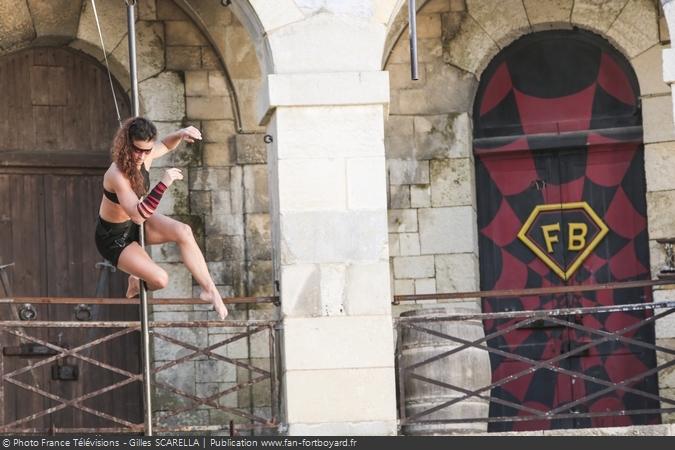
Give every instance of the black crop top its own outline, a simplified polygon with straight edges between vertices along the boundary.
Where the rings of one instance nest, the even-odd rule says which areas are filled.
[[[150,190],[150,178],[149,173],[146,169],[144,163],[141,167],[141,173],[144,180],[144,184],[146,192]],[[108,191],[104,187],[103,192],[105,197],[114,203],[119,204],[119,200],[116,193]]]

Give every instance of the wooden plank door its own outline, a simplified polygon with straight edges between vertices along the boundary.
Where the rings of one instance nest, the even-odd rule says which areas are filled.
[[[0,58],[0,132],[4,137],[0,142],[0,253],[0,263],[15,262],[13,273],[14,295],[22,296],[94,297],[99,273],[94,265],[102,260],[94,245],[94,228],[102,193],[102,175],[109,164],[109,145],[118,125],[107,73],[93,58],[68,48],[32,48]],[[18,376],[17,380],[68,400],[91,393],[122,379],[122,375],[75,358],[69,358],[56,364],[77,366],[79,372],[77,380],[53,380],[51,364]],[[132,422],[141,421],[140,383],[133,383],[123,388],[92,397],[84,402],[86,406]],[[128,335],[83,351],[84,355],[131,372],[139,370],[138,335]],[[119,423],[70,407],[37,418],[17,423],[18,428],[49,428],[116,427]],[[10,383],[4,383],[3,423],[7,424],[59,403]],[[73,348],[110,333],[101,329],[32,329],[31,334],[53,343]],[[92,306],[92,320],[138,320],[138,311],[134,306]],[[35,305],[40,320],[75,321],[74,306]],[[126,277],[118,272],[112,276],[104,296],[121,297],[125,293]],[[1,357],[5,373],[39,361],[40,357]],[[129,103],[123,89],[114,81],[122,117],[129,116]],[[2,332],[0,346],[11,347],[27,342]],[[16,318],[16,309],[0,305],[0,321]]]

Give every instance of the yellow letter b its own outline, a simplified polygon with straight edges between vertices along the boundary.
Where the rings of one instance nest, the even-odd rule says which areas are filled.
[[[588,226],[584,223],[569,223],[568,226],[569,235],[568,244],[568,250],[573,251],[578,251],[582,250],[585,246],[586,242],[586,237],[588,230]]]

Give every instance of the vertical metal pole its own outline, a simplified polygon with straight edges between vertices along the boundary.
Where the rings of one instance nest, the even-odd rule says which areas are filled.
[[[144,281],[141,281],[140,286],[140,304],[142,347],[143,377],[143,391],[145,411],[144,413],[145,435],[149,436],[153,436],[152,411],[152,398],[150,356],[150,346],[147,289]],[[138,83],[136,57],[135,16],[135,0],[126,0],[127,8],[128,36],[129,58],[132,104],[132,116],[139,116]],[[144,226],[142,223],[140,229],[140,243],[141,247],[145,247]]]
[[[409,24],[409,38],[410,44],[411,66],[411,76],[412,80],[419,80],[418,71],[417,44],[416,19],[416,0],[408,0]]]

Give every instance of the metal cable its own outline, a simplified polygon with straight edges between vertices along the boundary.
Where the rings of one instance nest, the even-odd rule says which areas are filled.
[[[91,0],[93,10],[97,28],[104,57],[105,64],[110,84],[112,94],[114,102],[118,121],[121,126],[121,116],[116,96],[113,82],[111,73],[108,62],[107,55],[100,25],[99,18],[97,12],[95,0]]]

